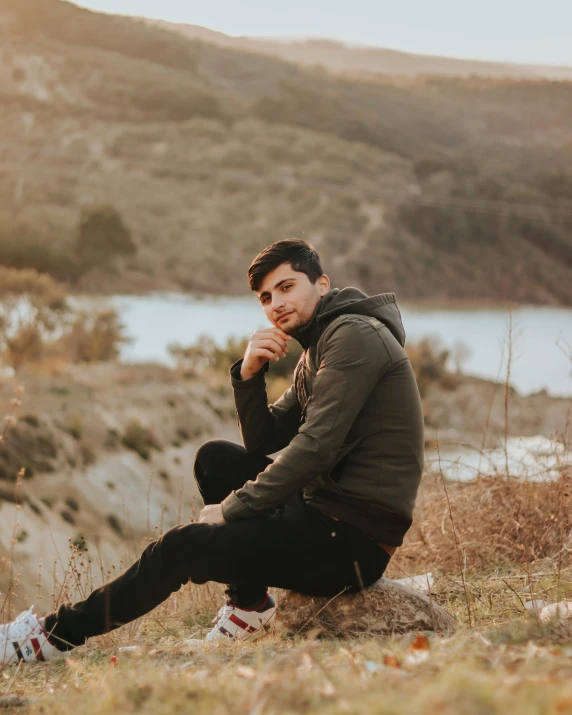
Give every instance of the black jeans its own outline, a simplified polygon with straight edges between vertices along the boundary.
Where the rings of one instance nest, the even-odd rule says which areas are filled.
[[[58,647],[67,649],[84,643],[87,638],[109,632],[149,612],[189,581],[199,584],[212,581],[228,584],[231,602],[242,608],[254,607],[265,600],[268,585],[316,596],[333,596],[345,590],[356,591],[373,584],[383,574],[389,559],[388,554],[373,541],[351,525],[336,521],[305,503],[297,495],[276,511],[245,520],[229,522],[220,525],[192,524],[176,526],[148,546],[136,562],[116,578],[94,591],[84,601],[63,604],[46,618],[45,626],[50,638]],[[248,455],[241,446],[225,441],[210,441],[198,450],[195,463],[195,476],[205,504],[219,503],[231,492],[253,478],[272,461],[266,457]]]

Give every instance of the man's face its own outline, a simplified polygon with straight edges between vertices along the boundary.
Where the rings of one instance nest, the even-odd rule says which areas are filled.
[[[257,293],[265,314],[271,323],[286,333],[291,334],[309,322],[320,300],[330,289],[330,282],[328,276],[322,275],[313,285],[305,273],[295,271],[289,263],[283,263],[265,277]]]

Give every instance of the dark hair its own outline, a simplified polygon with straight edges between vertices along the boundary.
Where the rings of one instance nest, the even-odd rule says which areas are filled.
[[[252,262],[248,270],[249,283],[252,291],[258,291],[263,280],[267,275],[284,263],[291,264],[293,270],[307,275],[312,284],[324,273],[321,266],[319,256],[313,247],[302,239],[292,238],[275,242],[261,251]]]

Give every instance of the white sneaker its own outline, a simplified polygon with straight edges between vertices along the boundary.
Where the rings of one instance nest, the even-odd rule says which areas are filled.
[[[226,605],[220,609],[217,615],[213,620],[216,624],[206,637],[205,642],[210,643],[234,641],[250,641],[258,639],[267,633],[269,625],[276,615],[276,605],[273,597],[269,594],[263,608],[255,611],[243,610],[231,604]]]
[[[22,613],[11,623],[0,626],[0,665],[12,665],[22,661],[26,662],[35,661],[47,661],[56,658],[66,657],[67,653],[59,650],[48,641],[47,635],[36,616],[32,614],[33,607]]]

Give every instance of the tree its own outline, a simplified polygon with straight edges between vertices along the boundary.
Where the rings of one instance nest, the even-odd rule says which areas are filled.
[[[136,251],[136,246],[129,230],[118,211],[112,206],[103,206],[84,213],[80,221],[76,245],[76,254],[83,273],[93,268],[100,268],[108,266],[116,257],[134,255]]]

